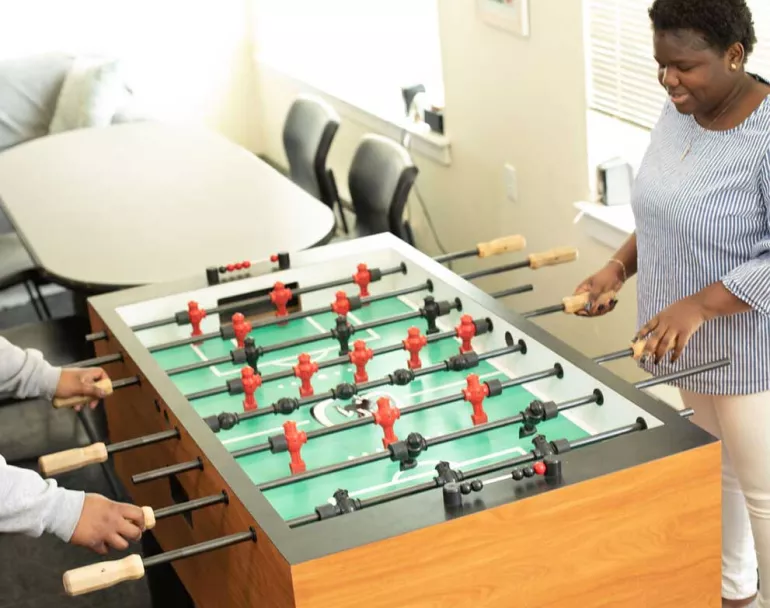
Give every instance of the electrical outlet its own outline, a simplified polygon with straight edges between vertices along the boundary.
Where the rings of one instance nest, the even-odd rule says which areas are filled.
[[[505,189],[507,198],[512,201],[517,201],[518,196],[518,192],[516,172],[515,168],[511,165],[506,163],[504,167]]]

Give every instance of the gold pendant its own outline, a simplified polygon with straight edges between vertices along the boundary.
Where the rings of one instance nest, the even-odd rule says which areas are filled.
[[[681,160],[685,160],[683,159],[689,154],[691,147],[691,143],[688,143],[681,157]]]

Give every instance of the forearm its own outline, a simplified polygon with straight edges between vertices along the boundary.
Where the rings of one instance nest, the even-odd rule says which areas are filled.
[[[628,279],[635,275],[637,271],[637,245],[635,231],[616,252],[611,259],[621,263],[625,271],[625,279]]]
[[[707,320],[719,317],[729,316],[745,312],[751,310],[751,306],[728,290],[722,282],[718,281],[710,285],[693,295],[691,299],[696,302],[703,311]]]
[[[54,480],[45,480],[33,471],[10,466],[0,456],[0,533],[20,533],[35,537],[48,533],[53,534],[68,543],[81,516],[85,494],[60,488]]]
[[[0,336],[0,394],[12,396],[19,399],[42,396],[48,398],[53,398],[59,379],[61,370],[51,365],[45,360],[40,352],[33,349],[22,349],[12,344]]]

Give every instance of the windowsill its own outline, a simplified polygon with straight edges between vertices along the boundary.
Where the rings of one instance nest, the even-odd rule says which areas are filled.
[[[618,120],[612,117],[589,109],[587,117],[588,137],[589,185],[593,200],[575,202],[574,206],[579,211],[574,221],[581,224],[589,236],[614,250],[620,247],[635,230],[634,218],[630,205],[622,205],[608,206],[598,202],[596,183],[596,166],[612,158],[620,157],[631,165],[635,176],[649,144],[650,130]]]
[[[573,204],[579,212],[574,221],[576,223],[581,223],[588,234],[596,240],[613,249],[618,249],[635,230],[634,218],[630,205],[607,206],[597,202],[580,201]]]
[[[409,150],[448,167],[451,163],[451,148],[448,136],[432,132],[425,123],[414,123],[405,117],[389,115],[381,110],[375,110],[361,99],[354,100],[330,89],[291,72],[256,55],[255,60],[261,68],[266,69],[279,76],[290,81],[304,92],[316,94],[327,100],[341,115],[363,126],[367,129],[381,134],[402,143],[407,133],[410,137]]]

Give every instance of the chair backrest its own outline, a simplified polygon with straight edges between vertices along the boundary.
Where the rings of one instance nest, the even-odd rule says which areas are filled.
[[[363,235],[390,232],[409,243],[410,237],[403,216],[409,194],[417,176],[418,171],[406,149],[394,141],[379,135],[369,134],[363,137],[356,150],[349,171],[349,190],[352,204],[355,210],[358,234]]]
[[[289,172],[292,180],[312,195],[331,207],[335,203],[329,190],[326,164],[330,148],[340,124],[339,116],[330,105],[318,97],[307,95],[301,95],[293,103],[288,113],[283,130],[283,144],[289,164]]]

